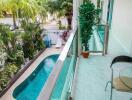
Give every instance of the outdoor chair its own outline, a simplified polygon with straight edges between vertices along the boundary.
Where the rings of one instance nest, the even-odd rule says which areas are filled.
[[[114,76],[115,69],[113,68],[116,66],[112,66],[116,63],[132,63],[132,57],[126,56],[119,56],[115,57],[112,61],[110,66],[111,72],[111,81],[108,81],[106,85],[105,90],[105,92],[109,83],[111,84],[111,89],[110,100],[112,100],[112,97],[113,93],[112,95],[113,91],[113,88],[117,90],[117,91],[128,92],[132,92],[132,90],[129,88],[121,81],[119,76],[115,77]],[[131,65],[130,67],[132,67]],[[122,70],[124,70],[123,68]]]

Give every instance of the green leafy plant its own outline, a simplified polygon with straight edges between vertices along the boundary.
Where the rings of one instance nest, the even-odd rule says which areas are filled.
[[[54,1],[50,1],[47,3],[48,5],[49,10],[48,10],[53,16],[53,14],[57,14],[57,18],[58,16],[59,18],[63,16],[65,16],[67,20],[68,24],[67,28],[70,30],[72,27],[71,26],[72,22],[73,10],[73,5],[72,0],[52,0]]]
[[[3,44],[3,49],[4,47],[6,54],[7,52],[7,57],[6,62],[9,63],[11,62],[18,65],[19,66],[24,62],[23,57],[23,53],[22,49],[18,49],[18,45],[19,45],[17,42],[18,39],[17,38],[19,34],[19,32],[14,31],[16,32],[10,31],[9,26],[1,25],[0,26],[0,38]]]
[[[33,20],[35,16],[36,15],[38,14],[40,10],[39,7],[38,2],[37,4],[36,0],[1,0],[0,5],[1,8],[0,11],[2,10],[2,11],[6,12],[10,12],[12,16],[14,27],[14,28],[18,28],[17,27],[16,21],[18,17],[25,18],[27,20],[31,19]]]
[[[22,50],[21,50],[15,49],[17,50],[11,50],[9,54],[8,52],[7,58],[7,62],[10,63],[16,64],[16,65],[20,67],[22,63],[23,65],[24,61],[24,55]]]
[[[3,46],[6,51],[8,51],[10,47],[9,46],[9,35],[10,31],[9,26],[1,24],[0,25],[0,38],[2,42],[4,45],[5,46]]]
[[[44,44],[44,43],[40,34],[35,34],[34,41],[35,49],[39,51],[43,49],[45,47]]]
[[[94,4],[89,0],[85,0],[83,4],[80,6],[79,11],[79,18],[80,30],[81,36],[82,44],[85,48],[85,51],[88,51],[89,49],[88,42],[91,37],[92,33],[92,28],[95,23],[95,19],[97,11],[95,8]]]
[[[41,36],[42,30],[39,25],[40,24],[33,23],[29,23],[24,20],[21,22],[22,29],[23,28],[25,32],[25,33],[22,38],[23,40],[23,45],[24,57],[27,58],[29,57],[31,60],[33,58],[34,54],[36,51],[36,50],[40,50],[39,51],[44,48],[44,44]]]
[[[23,47],[24,57],[27,58],[32,59],[34,56],[35,49],[34,48],[34,44],[32,38],[29,33],[25,33],[22,37],[23,43]]]
[[[72,22],[73,10],[73,6],[72,2],[66,1],[64,1],[61,6],[64,11],[64,13],[66,17],[68,24],[68,28],[69,30],[72,29],[72,25],[71,27]]]
[[[0,92],[5,88],[10,81],[18,71],[20,68],[18,67],[14,64],[9,63],[8,65],[7,63],[4,69],[4,71],[3,69],[0,73]]]

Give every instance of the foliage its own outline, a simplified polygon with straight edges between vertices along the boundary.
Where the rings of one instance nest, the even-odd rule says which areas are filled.
[[[3,42],[5,50],[9,50],[9,34],[8,34],[10,31],[9,26],[7,26],[0,24],[0,40]]]
[[[47,3],[48,7],[48,11],[52,14],[58,12],[60,10],[60,6],[58,1],[48,1]]]
[[[22,37],[23,43],[23,47],[24,57],[27,58],[32,59],[34,57],[34,53],[35,51],[33,41],[31,35],[29,33],[25,33]]]
[[[24,55],[22,49],[18,50],[20,49],[13,49],[9,51],[11,52],[9,54],[8,52],[7,58],[7,62],[10,63],[16,64],[18,66],[22,66],[20,65],[24,63]]]
[[[25,33],[22,38],[23,40],[23,45],[24,57],[26,58],[30,57],[28,58],[32,59],[36,50],[42,50],[40,49],[44,48],[43,40],[42,39],[41,35],[42,31],[39,25],[40,24],[31,23],[27,23],[24,19],[21,23],[21,25],[23,28],[25,32]]]
[[[11,79],[20,69],[21,63],[22,65],[24,61],[24,57],[27,58],[32,59],[34,56],[35,51],[38,50],[40,51],[43,47],[44,49],[43,39],[42,41],[41,35],[42,31],[39,24],[33,23],[35,20],[36,16],[42,16],[44,19],[47,15],[47,11],[46,10],[48,9],[46,5],[47,0],[1,0],[0,3],[0,17],[2,17],[6,15],[6,13],[10,13],[11,14],[13,18],[14,28],[16,27],[16,19],[19,18],[22,20],[21,25],[24,30],[24,33],[20,33],[19,31],[12,31],[10,30],[10,26],[6,25],[0,24],[0,48],[4,49],[7,55],[6,64],[4,67],[4,68],[0,73],[0,92],[5,88],[10,81]],[[23,40],[19,42],[19,38]],[[20,35],[23,34],[23,36]]]
[[[18,72],[19,68],[14,64],[7,64],[4,69],[4,70],[0,72],[0,77],[1,75],[0,80],[0,92],[5,88],[13,76]]]
[[[64,11],[64,13],[67,19],[68,25],[68,29],[71,29],[72,20],[73,10],[73,4],[71,2],[65,1],[64,1],[61,6],[61,7]]]
[[[89,48],[88,47],[88,41],[91,37],[92,33],[92,27],[95,23],[95,18],[97,11],[95,8],[94,4],[89,0],[87,0],[80,6],[79,11],[79,18],[80,28],[81,34],[82,44],[85,46],[85,50],[86,52]]]
[[[48,4],[48,8],[50,9],[48,9],[51,14],[57,13],[55,14],[57,14],[57,18],[58,16],[59,18],[63,16],[65,16],[67,19],[68,25],[68,29],[71,29],[71,24],[72,18],[73,12],[72,14],[73,10],[73,7],[72,0],[56,0],[52,1],[49,1]]]
[[[69,13],[70,11],[70,14],[73,6],[74,5],[70,2],[64,1],[61,6],[61,8],[65,10],[65,13]]]
[[[59,20],[57,24],[58,24],[60,30],[62,30],[66,29],[66,26],[62,25],[61,21]]]
[[[20,17],[18,18],[23,18],[27,20],[28,21],[30,19],[35,20],[35,16],[41,12],[40,6],[38,4],[36,0],[1,0],[0,6],[2,3],[3,5],[2,7],[1,5],[0,11],[1,15],[3,11],[6,12],[12,13],[11,14],[13,18],[14,28],[16,28],[16,18]]]
[[[35,49],[39,51],[43,49],[45,47],[44,44],[44,43],[40,34],[35,34],[34,41],[33,40],[35,47]]]
[[[17,42],[17,36],[20,34],[18,32],[14,32],[9,30],[9,27],[4,25],[0,25],[0,31],[1,35],[0,33],[0,38],[2,42],[4,45],[4,49],[6,50],[7,56],[7,62],[11,62],[17,64],[19,66],[23,63],[24,59],[23,61],[23,53],[22,49],[18,49],[18,45],[20,48],[20,46]]]

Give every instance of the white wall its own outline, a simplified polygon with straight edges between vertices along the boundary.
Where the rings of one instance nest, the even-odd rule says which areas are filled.
[[[73,30],[75,28],[78,22],[79,11],[79,7],[83,2],[83,0],[73,0],[73,15],[72,24]]]
[[[78,28],[78,55],[82,54],[81,53],[81,43],[80,39],[81,41],[80,37],[80,33],[79,20],[78,18],[79,14],[79,8],[82,3],[83,5],[83,0],[75,0],[76,1],[78,6],[77,6],[76,10],[78,11],[77,14],[77,20],[78,24],[77,22]],[[74,1],[74,0],[73,0],[73,1]]]
[[[103,2],[103,7],[102,16],[102,20],[103,22],[101,23],[106,23],[107,18],[107,14],[108,4],[108,0],[102,0]]]
[[[132,10],[131,12],[132,8],[132,0],[115,0],[114,3],[113,13],[113,17],[111,27],[109,39],[109,43],[108,52],[109,54],[118,55],[124,54],[129,55],[131,55],[132,57]]]

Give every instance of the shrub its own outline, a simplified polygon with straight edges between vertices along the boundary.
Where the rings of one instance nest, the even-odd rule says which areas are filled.
[[[34,44],[32,39],[30,35],[25,33],[23,37],[22,36],[23,42],[23,47],[24,57],[27,58],[32,59],[34,56],[35,49],[34,48]]]
[[[23,65],[24,61],[24,55],[23,50],[18,47],[18,49],[16,45],[16,48],[17,49],[11,49],[9,53],[8,51],[7,58],[6,62],[8,63],[12,63],[15,64],[20,67],[22,63]]]
[[[23,39],[23,45],[24,57],[27,58],[32,59],[36,51],[39,50],[39,51],[43,49],[44,47],[44,43],[42,39],[41,34],[43,30],[41,29],[39,24],[33,23],[29,23],[24,20],[21,22],[21,25],[24,30],[26,34],[24,34]]]
[[[40,51],[41,50],[45,47],[41,36],[40,34],[36,34],[34,38],[34,41],[35,49]]]
[[[14,75],[18,72],[19,68],[20,67],[18,67],[14,64],[7,64],[4,69],[4,71],[3,69],[0,73],[0,92],[5,88],[12,78],[13,76],[14,78]]]

